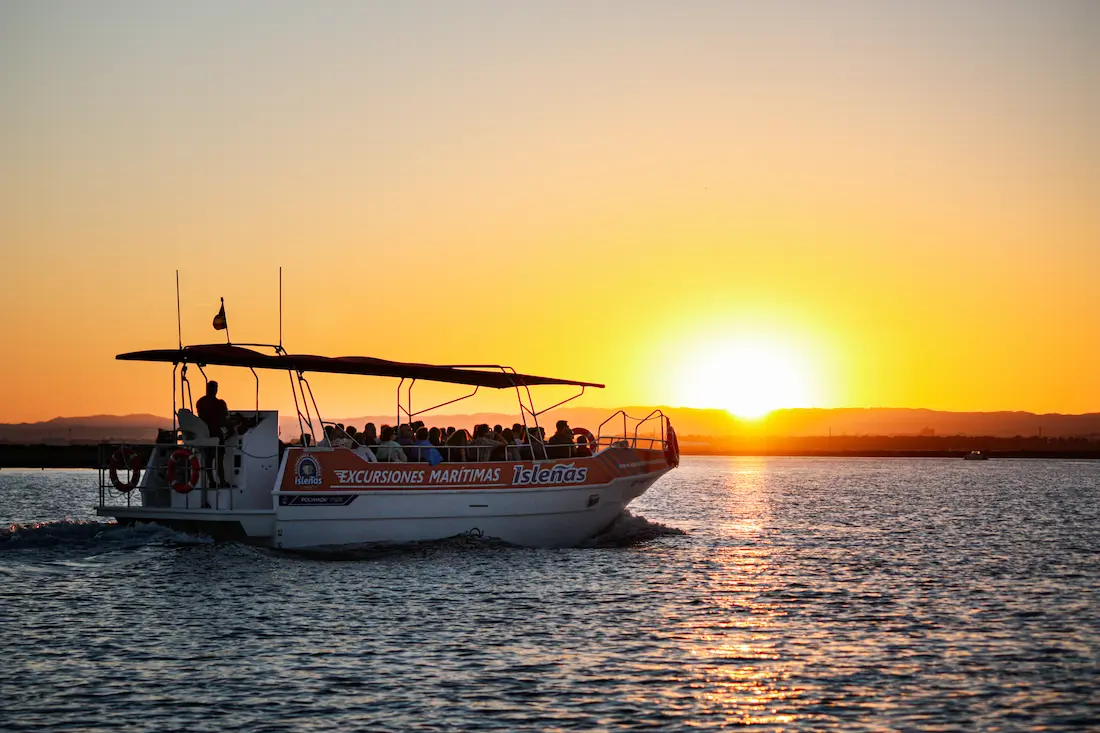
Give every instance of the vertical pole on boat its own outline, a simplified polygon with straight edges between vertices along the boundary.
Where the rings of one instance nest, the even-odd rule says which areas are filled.
[[[282,340],[283,331],[282,327],[283,307],[283,294],[282,271],[281,265],[279,268],[279,338],[278,343],[280,353],[282,350]]]
[[[179,349],[182,349],[182,331],[180,309],[179,273],[177,268],[175,275],[176,277],[177,312],[177,325]]]

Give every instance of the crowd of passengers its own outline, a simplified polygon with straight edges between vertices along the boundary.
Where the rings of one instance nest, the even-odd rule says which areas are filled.
[[[366,447],[371,449],[378,461],[391,462],[425,462],[435,465],[444,462],[559,460],[592,456],[595,446],[589,444],[585,435],[577,435],[574,444],[574,434],[566,420],[558,420],[554,434],[548,440],[542,427],[527,428],[517,423],[511,429],[485,424],[476,425],[471,435],[466,429],[427,427],[419,421],[394,427],[384,424],[379,432],[373,423],[367,423],[362,431],[340,424],[325,426],[326,438],[330,446],[353,448]]]

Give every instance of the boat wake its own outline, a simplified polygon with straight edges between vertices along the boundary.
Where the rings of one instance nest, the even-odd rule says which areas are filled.
[[[649,520],[643,516],[636,516],[626,509],[610,526],[598,535],[582,543],[579,547],[588,548],[604,548],[629,547],[650,542],[662,537],[686,535],[686,531],[657,522]]]
[[[124,549],[154,544],[206,544],[212,542],[209,538],[192,536],[155,524],[140,524],[130,527],[113,522],[87,521],[66,519],[57,521],[45,522],[14,523],[5,528],[0,528],[0,553],[16,550],[59,547],[66,548],[94,549],[100,551]]]
[[[402,556],[416,553],[431,554],[458,551],[482,550],[514,547],[508,543],[498,539],[484,536],[474,531],[443,539],[400,543],[396,542],[378,542],[358,544],[324,546],[313,548],[279,549],[272,552],[317,560],[333,561],[366,560],[379,559],[391,556]]]

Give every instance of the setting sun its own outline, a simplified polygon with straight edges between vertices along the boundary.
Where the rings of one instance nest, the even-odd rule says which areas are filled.
[[[722,408],[739,417],[751,419],[760,417],[777,408],[811,406],[811,396],[805,363],[792,351],[775,344],[760,342],[736,342],[707,345],[694,351],[691,362],[684,368],[684,403],[689,406]]]

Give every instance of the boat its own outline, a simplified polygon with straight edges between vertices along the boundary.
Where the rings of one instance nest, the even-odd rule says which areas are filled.
[[[148,444],[101,444],[97,514],[125,524],[152,522],[187,532],[287,549],[425,541],[472,534],[522,546],[549,547],[574,546],[610,527],[628,505],[680,462],[676,431],[660,409],[636,419],[619,410],[608,417],[593,434],[582,428],[572,429],[587,436],[591,451],[551,445],[539,439],[539,416],[603,384],[528,375],[502,365],[438,365],[398,362],[363,356],[329,357],[288,353],[281,344],[198,344],[118,354],[119,361],[173,364],[173,426]],[[442,463],[381,461],[374,449],[336,431],[336,424],[322,419],[306,375],[314,372],[398,379],[396,425],[413,423],[417,416],[476,395],[480,389],[514,390],[519,404],[519,421],[529,438],[512,452],[511,460],[468,460],[475,456],[447,455]],[[208,382],[206,368],[214,366],[248,369],[256,379],[255,409],[231,410],[227,422],[235,427],[227,437],[214,435],[196,414],[188,371],[195,367]],[[288,373],[301,439],[290,445],[279,441],[279,411],[260,409],[260,371]],[[413,411],[413,385],[423,380],[474,388],[459,399]],[[570,386],[580,391],[558,404],[536,411],[531,388],[547,385]]]
[[[964,455],[964,460],[988,460],[988,455],[984,451],[980,450],[974,450]]]

